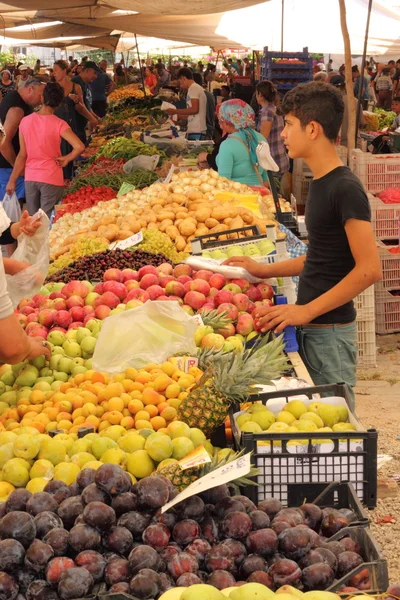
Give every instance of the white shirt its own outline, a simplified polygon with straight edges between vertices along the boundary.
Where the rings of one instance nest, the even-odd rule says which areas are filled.
[[[207,126],[206,125],[206,96],[204,91],[202,87],[196,83],[194,81],[188,89],[186,101],[188,107],[192,107],[192,99],[199,99],[199,110],[197,114],[188,116],[188,124],[187,133],[206,133]]]

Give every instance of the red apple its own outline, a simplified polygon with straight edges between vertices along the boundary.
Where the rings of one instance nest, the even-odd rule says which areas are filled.
[[[70,314],[74,322],[78,321],[82,322],[86,314],[83,307],[75,306],[70,309]]]
[[[17,319],[21,326],[22,327],[24,328],[26,325],[27,320],[27,316],[22,314],[23,313],[19,313],[17,314],[16,315]]]
[[[98,293],[100,295],[102,294],[104,290],[103,289],[104,284],[103,283],[99,283],[94,287],[93,292]]]
[[[150,300],[157,300],[160,296],[164,295],[164,290],[161,286],[157,285],[153,285],[149,287],[146,290],[149,295]]]
[[[236,332],[241,335],[245,336],[252,332],[254,329],[254,321],[251,315],[246,313],[239,315],[236,326]]]
[[[181,283],[179,281],[171,280],[173,281],[168,282],[166,286],[165,287],[165,293],[168,295],[173,295],[177,296],[182,297],[185,295],[185,286]]]
[[[26,321],[27,324],[32,323],[38,323],[39,321],[39,316],[38,312],[34,312],[36,313],[32,313],[27,316]]]
[[[217,309],[219,313],[220,313],[224,312],[228,318],[234,321],[238,318],[238,309],[234,304],[226,302],[226,303],[219,304]]]
[[[104,282],[109,281],[115,281],[120,282],[122,283],[124,278],[122,273],[121,270],[114,268],[110,268],[104,272],[103,277]]]
[[[177,276],[177,281],[183,284],[183,285],[187,283],[188,282],[192,281],[192,278],[190,276],[186,275],[182,275],[178,277]]]
[[[66,301],[66,305],[67,309],[70,309],[74,307],[83,307],[85,303],[85,301],[82,297],[77,295],[74,295],[69,297]]]
[[[199,279],[205,280],[205,281],[209,282],[211,277],[213,276],[213,272],[208,270],[203,269],[197,270],[199,271],[194,272],[193,277],[194,280]]]
[[[239,311],[248,311],[248,308],[250,304],[250,301],[247,295],[243,293],[238,293],[240,294],[235,294],[233,298],[233,304],[237,307]]]
[[[255,285],[250,285],[249,289],[246,292],[246,294],[251,301],[255,302],[262,299],[261,293]]]
[[[250,283],[245,279],[232,279],[230,282],[239,286],[243,292],[246,292],[250,287]]]
[[[128,292],[132,290],[132,289],[136,289],[140,287],[140,285],[139,281],[135,280],[129,280],[125,283],[125,287],[127,291]]]
[[[117,296],[121,301],[124,300],[127,294],[127,290],[124,284],[123,283],[112,280],[108,281],[103,284],[103,293],[106,292],[111,292]]]
[[[149,275],[149,274],[153,275],[157,277],[157,283],[158,281],[158,272],[156,268],[150,265],[147,265],[141,268],[140,268],[138,272],[138,277],[140,281],[145,275]]]
[[[214,273],[208,281],[210,286],[219,290],[223,288],[224,285],[226,285],[226,281],[224,276],[223,275],[218,273]]]
[[[168,275],[172,275],[173,271],[173,268],[171,264],[167,263],[163,263],[157,267],[158,273],[161,274]]]
[[[217,329],[216,332],[217,333],[223,336],[225,339],[231,336],[235,335],[235,326],[232,324],[228,324],[223,328]]]
[[[61,293],[65,295],[67,298],[74,295],[78,295],[85,299],[90,290],[87,284],[81,281],[74,280],[65,285],[61,290]]]
[[[59,298],[66,300],[66,296],[59,291],[57,292],[53,292],[47,297],[52,300]]]
[[[175,267],[173,271],[173,276],[177,278],[183,275],[190,276],[192,275],[192,268],[187,264],[182,263],[176,266]]]
[[[160,275],[159,280],[159,285],[165,289],[167,284],[172,281],[175,281],[175,279],[173,276],[169,275]]]
[[[111,311],[110,307],[103,304],[98,306],[95,309],[95,318],[103,320],[108,317]],[[90,316],[88,320],[90,320],[91,317]]]
[[[42,327],[34,329],[31,333],[30,331],[29,335],[32,337],[41,337],[44,339],[46,339],[48,334],[48,330],[46,328]]]
[[[122,273],[123,281],[124,282],[131,280],[138,280],[138,272],[132,269],[126,268],[128,269],[124,269],[120,272]]]
[[[116,295],[111,292],[105,292],[99,297],[101,298],[96,298],[95,301],[96,306],[103,304],[110,307],[112,309],[116,308],[119,303],[120,303],[120,299]],[[96,302],[97,300],[101,300],[101,302],[97,303]]]
[[[21,309],[28,306],[32,308],[34,308],[34,303],[32,299],[30,298],[22,298],[18,305],[19,310],[20,309]]]
[[[36,309],[35,308],[31,306],[25,305],[20,311],[22,314],[27,316],[28,315],[36,313]]]
[[[124,301],[124,304],[127,304],[130,300],[135,299],[137,299],[144,303],[145,302],[150,299],[149,298],[149,294],[144,290],[140,288],[136,288],[138,289],[133,289],[129,292]]]
[[[273,289],[269,284],[265,283],[262,283],[257,285],[257,289],[258,289],[261,295],[262,299],[272,299],[274,295],[274,293]]]
[[[54,324],[64,328],[66,328],[70,325],[72,321],[72,317],[68,311],[64,310],[58,310],[54,316]]]
[[[221,304],[226,303],[232,303],[233,297],[233,293],[230,291],[226,289],[221,289],[215,296],[215,305],[218,306]]]
[[[183,305],[183,303],[184,303],[182,298],[178,296],[170,295],[172,296],[167,297],[167,300],[170,301],[174,301],[178,302],[179,305]]]
[[[53,309],[42,309],[39,313],[39,323],[48,328],[52,327],[57,311]]]
[[[197,291],[205,295],[207,297],[210,291],[210,286],[207,281],[204,281],[206,280],[199,278],[201,279],[194,279],[190,284],[190,290],[193,291]]]
[[[206,301],[206,297],[202,293],[194,291],[190,291],[185,295],[184,299],[184,303],[190,306],[194,309],[198,310],[200,308],[204,305]]]
[[[52,308],[57,311],[65,311],[67,308],[66,300],[59,298],[52,301]]]
[[[28,334],[37,329],[42,329],[43,326],[36,322],[31,322],[26,325],[25,332]]]
[[[41,294],[37,294],[32,297],[33,302],[34,302],[36,307],[40,307],[45,301],[46,297]]]
[[[93,314],[94,310],[94,307],[91,305],[85,305],[83,308],[83,310],[85,314],[86,315],[84,316]]]
[[[158,278],[156,275],[149,273],[150,274],[146,274],[141,278],[140,283],[140,287],[145,290],[149,287],[153,285],[158,285]]]
[[[74,321],[68,326],[68,330],[75,329],[79,328],[84,326],[84,323],[81,321]]]

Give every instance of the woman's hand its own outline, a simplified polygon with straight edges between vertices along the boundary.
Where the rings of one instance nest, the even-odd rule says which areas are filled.
[[[200,154],[199,152],[197,159],[197,163],[200,163],[207,162],[207,152],[201,152]]]
[[[39,356],[45,355],[45,356],[48,361],[51,357],[51,353],[50,348],[48,342],[44,341],[41,337],[29,337],[30,350],[26,358],[30,359],[35,358]]]
[[[29,214],[27,210],[24,210],[21,216],[19,223],[20,228],[20,232],[30,237],[34,235],[40,226],[41,224],[41,219],[37,218],[33,219]]]
[[[69,156],[62,156],[54,159],[58,166],[62,168],[66,167],[69,164],[70,160],[68,157]]]
[[[6,187],[6,193],[10,196],[15,192],[16,186],[16,182],[10,179]]]

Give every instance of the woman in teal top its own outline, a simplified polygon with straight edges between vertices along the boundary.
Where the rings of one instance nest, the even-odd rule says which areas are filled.
[[[227,139],[221,143],[216,161],[219,175],[250,186],[264,187],[268,180],[267,173],[262,167],[258,166],[256,151],[257,146],[260,141],[266,141],[264,137],[255,130],[255,113],[249,105],[240,99],[233,99],[222,103],[218,113],[219,123],[224,134],[228,134]]]

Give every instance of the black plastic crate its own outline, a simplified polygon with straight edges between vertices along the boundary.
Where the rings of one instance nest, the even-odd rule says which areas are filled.
[[[370,589],[363,591],[364,594],[377,594],[386,592],[389,585],[389,578],[387,561],[384,557],[380,548],[368,528],[356,527],[343,529],[329,539],[329,541],[339,541],[345,537],[350,537],[360,545],[362,549],[361,553],[365,562],[361,564],[339,580],[335,581],[327,590],[333,592],[340,593],[340,590],[351,585],[352,578],[363,573],[363,571],[368,571],[370,582]]]
[[[356,515],[356,519],[352,520],[348,527],[368,527],[369,523],[369,519],[357,495],[352,483],[348,482],[333,482],[326,487],[323,492],[313,499],[309,496],[303,495],[301,502],[294,502],[289,505],[294,506],[298,506],[304,502],[311,502],[322,508],[334,508],[338,510],[347,509],[351,511]],[[311,490],[312,494],[315,491]]]
[[[267,497],[276,497],[285,505],[299,504],[306,498],[311,501],[324,491],[327,485],[332,482],[351,481],[360,500],[369,508],[375,508],[377,500],[377,432],[374,428],[366,431],[332,432],[266,433],[255,434],[238,432],[233,417],[237,407],[230,407],[230,418],[234,440],[240,440],[236,447],[253,453],[252,462],[261,472],[255,479],[260,485],[244,488],[244,493],[256,503]],[[344,397],[348,404],[347,387],[342,383],[330,385],[318,386],[293,390],[285,390],[264,394],[250,395],[249,400],[253,402],[260,401],[266,404],[268,400],[275,398],[284,398],[288,403],[294,396],[305,395],[311,400],[315,394]],[[330,441],[330,448],[322,450],[321,446],[311,443],[314,438]],[[302,452],[291,452],[288,444],[291,440],[299,442]],[[353,443],[359,441],[355,450]],[[263,441],[263,446],[258,445]]]
[[[197,237],[192,240],[192,252],[194,255],[201,254],[202,250],[213,248],[217,248],[221,246],[236,244],[239,242],[248,241],[253,241],[265,239],[265,235],[261,233],[259,227],[256,225],[250,225],[246,227],[203,235]],[[232,236],[227,240],[227,235]]]

